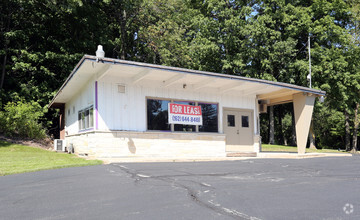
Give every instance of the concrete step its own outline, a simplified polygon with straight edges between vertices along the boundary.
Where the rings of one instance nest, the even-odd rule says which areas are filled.
[[[228,154],[227,152],[227,157],[257,157],[257,153],[255,152],[229,152]]]

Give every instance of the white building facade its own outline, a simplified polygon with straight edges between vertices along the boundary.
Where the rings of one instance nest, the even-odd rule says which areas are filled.
[[[294,102],[294,106],[299,109],[295,114],[300,121],[304,122],[299,129],[308,131],[315,97],[325,95],[323,91],[306,88],[288,84],[228,75],[170,67],[106,58],[101,58],[85,55],[80,61],[49,105],[55,108],[60,108],[61,117],[61,138],[66,139],[67,145],[72,144],[76,153],[98,158],[135,157],[164,157],[168,158],[189,157],[223,157],[229,153],[240,152],[259,153],[260,147],[259,111],[268,105],[273,105]],[[180,122],[175,124],[169,122],[169,103],[187,106],[200,106],[202,123],[197,125],[184,124]]]

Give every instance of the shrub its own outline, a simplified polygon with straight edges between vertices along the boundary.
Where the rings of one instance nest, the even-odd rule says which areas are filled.
[[[46,133],[45,130],[39,122],[39,119],[43,116],[45,111],[37,102],[33,101],[28,103],[19,101],[17,102],[9,102],[5,107],[3,112],[0,112],[0,130],[4,133],[9,136],[13,136],[24,137],[35,139],[41,139],[46,137]]]

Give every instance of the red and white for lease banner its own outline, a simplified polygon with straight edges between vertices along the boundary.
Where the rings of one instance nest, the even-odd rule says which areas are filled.
[[[184,105],[182,104],[169,103],[168,106],[168,120],[170,124],[175,124],[194,125],[202,125],[202,117],[201,106]]]

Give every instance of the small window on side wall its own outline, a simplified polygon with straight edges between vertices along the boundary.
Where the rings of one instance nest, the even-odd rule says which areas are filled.
[[[82,121],[81,123],[82,119],[81,115],[82,115],[81,111],[79,111],[78,116],[78,117],[79,130],[80,130],[84,129],[82,127]]]
[[[78,116],[79,130],[83,130],[91,128],[93,128],[93,106],[90,106],[90,107],[79,111],[78,114]]]
[[[93,113],[93,111],[94,113],[93,108],[90,108],[89,124],[89,127],[94,127]]]

